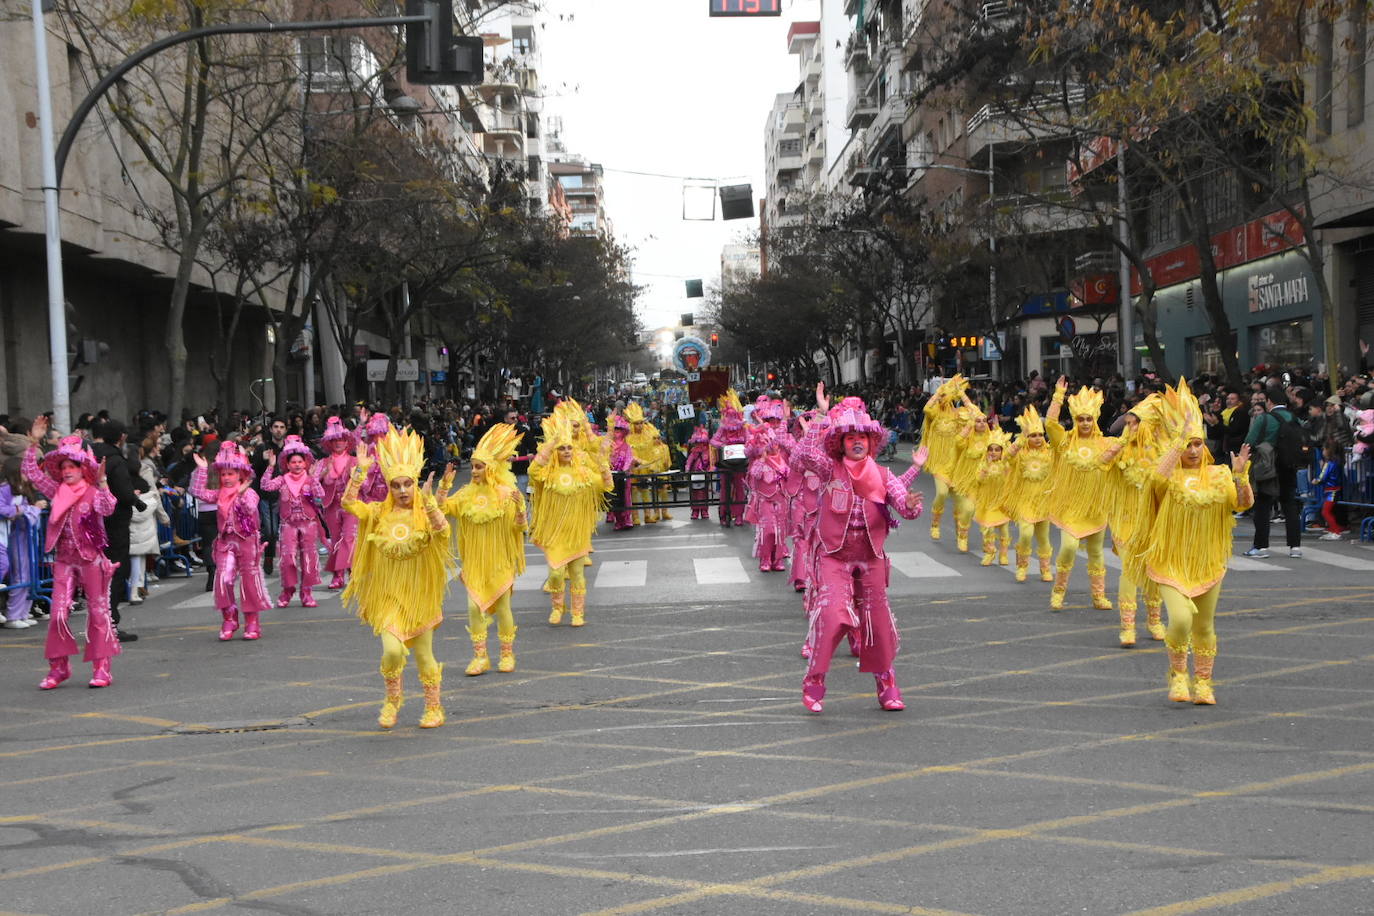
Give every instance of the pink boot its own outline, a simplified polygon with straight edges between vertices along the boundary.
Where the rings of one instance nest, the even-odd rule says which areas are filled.
[[[238,628],[238,614],[237,607],[231,607],[221,611],[222,615],[223,621],[219,637],[220,641],[227,641],[231,639]]]
[[[823,708],[823,700],[825,692],[824,674],[807,675],[804,679],[803,686],[803,705],[809,712],[820,713]]]
[[[101,688],[109,686],[112,682],[109,658],[95,660],[92,662],[93,670],[93,674],[88,687],[95,688]]]
[[[342,589],[345,585],[345,578],[343,572],[336,572],[331,581],[329,587],[331,589]]]
[[[256,640],[260,638],[261,634],[259,623],[259,612],[244,612],[245,621],[244,640]]]
[[[290,603],[295,591],[294,587],[285,587],[280,594],[277,600],[276,607],[281,608],[287,607]]]
[[[49,659],[50,669],[47,675],[40,683],[40,689],[47,690],[53,689],[71,676],[69,661],[67,657]]]
[[[880,704],[884,710],[895,711],[903,710],[905,706],[892,669],[875,675],[875,680],[877,688],[877,693]]]
[[[317,607],[317,602],[313,597],[311,589],[307,587],[302,587],[301,594],[302,606],[308,608],[313,608]]]

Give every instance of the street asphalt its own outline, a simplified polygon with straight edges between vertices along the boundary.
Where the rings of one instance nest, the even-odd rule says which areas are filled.
[[[89,665],[59,689],[41,693],[43,627],[0,632],[0,844],[0,913],[97,914],[252,912],[283,914],[843,914],[1374,914],[1374,547],[1310,541],[1306,558],[1240,562],[1227,580],[1218,614],[1217,707],[1167,703],[1164,654],[1143,631],[1137,649],[1117,648],[1115,612],[1090,610],[1081,559],[1063,612],[1050,612],[1046,583],[1015,584],[1009,571],[955,551],[948,514],[943,541],[931,543],[925,517],[893,533],[892,599],[904,640],[896,667],[908,709],[885,713],[841,647],[823,715],[802,710],[801,603],[780,574],[760,574],[749,558],[753,534],[675,512],[675,522],[598,536],[586,628],[549,627],[537,551],[516,595],[517,671],[463,677],[470,651],[461,588],[455,585],[435,650],[446,664],[446,727],[418,730],[422,702],[412,666],[400,726],[384,733],[374,723],[382,693],[378,641],[323,590],[319,607],[270,611],[261,641],[220,643],[203,576],[164,579],[125,622],[142,637],[115,660],[113,687],[88,690]],[[1250,546],[1242,523],[1235,552]]]

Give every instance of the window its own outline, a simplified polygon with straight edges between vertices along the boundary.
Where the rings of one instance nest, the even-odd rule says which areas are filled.
[[[1040,184],[1042,192],[1050,193],[1066,189],[1067,185],[1066,164],[1061,162],[1043,167],[1040,174]]]
[[[1177,199],[1167,191],[1160,190],[1153,192],[1150,196],[1148,207],[1148,244],[1152,247],[1177,241],[1179,237],[1179,209]]]
[[[331,35],[316,35],[300,38],[301,69],[307,74],[313,88],[339,88],[351,81],[365,83],[377,75],[380,68],[375,58],[359,38],[354,37]]]
[[[1252,328],[1252,358],[1255,362],[1270,365],[1304,365],[1311,361],[1313,352],[1313,320],[1309,319],[1282,322]]]
[[[583,187],[583,176],[579,175],[559,175],[558,180],[564,189],[579,189]]]
[[[1223,172],[1219,172],[1212,175],[1202,183],[1204,212],[1209,223],[1213,228],[1228,224],[1237,212],[1237,185],[1232,175]]]
[[[1202,373],[1217,374],[1224,372],[1219,349],[1215,344],[1209,334],[1188,339],[1188,343],[1191,360],[1190,376]]]

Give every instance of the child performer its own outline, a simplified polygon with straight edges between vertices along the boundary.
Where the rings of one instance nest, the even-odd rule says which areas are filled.
[[[356,517],[342,510],[342,497],[356,460],[352,453],[356,444],[354,434],[344,427],[339,417],[330,417],[320,442],[327,455],[312,466],[312,474],[322,490],[323,516],[330,548],[326,568],[332,575],[329,589],[341,589],[351,565],[358,524]]]
[[[651,452],[653,457],[651,469],[654,473],[662,474],[672,471],[673,461],[672,453],[669,445],[662,437],[661,431],[655,426],[651,424],[647,424],[652,440]],[[659,520],[665,521],[673,520],[666,503],[671,502],[673,497],[673,490],[671,484],[660,484],[657,488],[657,494],[661,504],[658,513]]]
[[[610,450],[608,458],[608,468],[613,474],[613,488],[610,499],[609,519],[617,531],[629,529],[634,526],[633,511],[633,495],[628,476],[634,468],[635,456],[628,440],[631,425],[623,416],[617,413],[610,420],[612,425]]]
[[[646,475],[654,472],[657,460],[656,440],[653,426],[645,421],[641,404],[632,401],[624,408],[624,416],[631,426],[627,439],[634,455],[633,474]],[[640,477],[633,483],[633,501],[635,505],[648,506],[651,502],[652,486]],[[658,509],[632,509],[633,524],[653,524],[659,521]]]
[[[1114,456],[1107,478],[1110,484],[1109,521],[1114,550],[1122,564],[1118,593],[1119,643],[1124,649],[1136,645],[1137,590],[1143,591],[1147,610],[1147,627],[1152,639],[1163,640],[1165,633],[1161,620],[1161,599],[1157,585],[1145,574],[1143,556],[1149,545],[1149,536],[1155,513],[1154,479],[1160,456],[1156,432],[1160,397],[1153,393],[1125,413],[1125,431],[1118,445],[1108,449],[1103,456]]]
[[[1053,581],[1047,505],[1054,465],[1054,454],[1047,444],[1043,420],[1033,407],[1028,407],[1017,420],[1020,431],[1018,439],[1010,448],[1010,473],[1003,501],[1008,512],[1018,524],[1018,540],[1016,550],[1016,582],[1026,582],[1033,539],[1038,553],[1040,577],[1043,582]]]
[[[1049,518],[1060,529],[1061,535],[1055,578],[1051,593],[1050,609],[1062,609],[1080,541],[1085,544],[1093,608],[1110,611],[1112,605],[1106,594],[1106,569],[1103,545],[1107,523],[1107,491],[1106,469],[1114,455],[1104,454],[1116,443],[1101,434],[1096,421],[1103,401],[1102,393],[1084,386],[1077,394],[1067,398],[1074,426],[1070,433],[1065,432],[1058,419],[1065,399],[1067,380],[1061,376],[1057,383],[1046,423],[1050,445],[1056,452],[1055,479],[1050,497]]]
[[[860,398],[844,398],[834,414],[810,424],[799,446],[803,462],[825,482],[820,500],[815,565],[815,594],[807,642],[813,648],[802,690],[804,707],[812,712],[822,712],[826,676],[834,650],[847,630],[859,634],[859,670],[874,673],[880,705],[886,710],[904,710],[904,703],[891,666],[900,642],[886,596],[890,563],[883,550],[888,531],[895,526],[893,511],[910,520],[919,517],[923,497],[911,488],[926,458],[924,451],[914,454],[912,467],[899,478],[874,462],[872,455],[887,438],[882,426],[870,418]],[[817,385],[817,402],[821,412],[830,410],[823,385]]]
[[[591,539],[604,504],[604,493],[613,489],[611,471],[595,464],[574,448],[571,425],[562,417],[553,414],[543,422],[543,443],[531,464],[530,476],[539,506],[531,534],[532,542],[543,550],[549,567],[549,574],[544,588],[551,596],[550,624],[560,624],[565,608],[565,582],[571,593],[571,626],[584,626],[586,587],[584,558],[591,552]]]
[[[755,539],[753,555],[758,558],[760,572],[785,571],[788,556],[785,537],[788,512],[788,501],[785,487],[789,473],[788,460],[790,452],[795,449],[795,442],[782,425],[782,404],[775,408],[771,405],[756,407],[756,416],[763,411],[763,425],[751,427],[746,452],[750,460],[748,475],[749,500],[744,520],[755,525]]]
[[[491,670],[487,641],[492,617],[496,619],[500,647],[499,672],[515,671],[514,640],[517,631],[510,605],[514,581],[524,570],[525,501],[509,465],[523,435],[514,425],[502,423],[489,428],[471,454],[472,480],[443,502],[443,514],[457,520],[457,549],[461,564],[461,578],[468,592],[469,633],[473,647],[473,657],[464,674],[475,677]],[[455,466],[448,464],[440,492],[450,492]]]
[[[282,589],[275,606],[283,608],[288,606],[299,582],[302,606],[312,608],[318,606],[310,590],[320,583],[317,545],[322,536],[322,517],[316,501],[324,498],[323,488],[307,473],[314,462],[314,455],[297,434],[286,437],[281,454],[274,457],[270,449],[266,454],[268,464],[259,483],[265,492],[279,492],[280,534],[280,564]],[[274,476],[274,464],[287,472],[281,476]]]
[[[940,523],[951,488],[958,436],[966,417],[961,415],[961,405],[966,396],[967,382],[961,375],[956,375],[941,385],[924,409],[922,443],[929,449],[928,471],[935,481],[936,494],[932,505],[930,535],[937,542],[941,538]]]
[[[1003,457],[1009,436],[1000,429],[992,429],[989,434],[986,443],[984,457],[976,473],[970,495],[974,504],[974,517],[982,530],[983,548],[982,566],[991,566],[995,561],[1001,565],[1007,565],[1010,540],[1009,526],[1010,516],[1003,507],[1009,464]]]
[[[723,527],[742,524],[746,504],[745,479],[748,467],[745,449],[746,433],[744,428],[742,407],[736,390],[730,389],[719,399],[720,413],[720,424],[710,440],[713,465],[720,474],[720,488],[719,519]]]
[[[418,724],[422,729],[443,726],[446,716],[441,700],[442,668],[433,655],[433,632],[443,621],[443,602],[455,561],[449,545],[449,525],[430,491],[417,485],[424,460],[423,439],[413,431],[401,432],[391,429],[372,444],[388,493],[381,502],[365,502],[358,497],[374,464],[367,445],[358,445],[356,465],[343,498],[343,508],[359,519],[358,539],[352,577],[341,597],[382,641],[381,671],[387,692],[377,722],[384,730],[394,726],[403,701],[403,676],[407,656],[413,651],[426,706]]]
[[[692,520],[703,520],[709,518],[707,481],[705,475],[712,470],[709,442],[709,434],[705,426],[695,426],[688,441],[689,450],[685,462],[685,470],[690,474],[690,487],[692,506],[690,516]]]
[[[1146,573],[1158,584],[1169,614],[1165,645],[1169,663],[1168,700],[1214,706],[1215,700],[1212,679],[1217,648],[1213,617],[1232,548],[1233,513],[1253,506],[1254,498],[1248,478],[1249,446],[1244,444],[1229,465],[1213,465],[1204,443],[1205,434],[1200,407],[1182,379],[1177,390],[1166,390],[1160,416],[1170,444],[1159,465],[1155,490],[1160,502],[1145,558]],[[1188,656],[1190,644],[1194,657],[1193,670],[1195,678],[1190,691],[1188,679]]]
[[[365,409],[360,409],[359,421],[362,425],[362,440],[367,444],[367,453],[372,460],[370,464],[371,469],[360,493],[360,498],[367,502],[381,502],[388,498],[390,491],[378,461],[376,451],[378,443],[392,430],[391,422],[385,413],[370,413]]]
[[[975,509],[974,492],[976,487],[978,471],[982,466],[988,443],[991,427],[985,414],[974,406],[967,406],[966,412],[969,419],[959,433],[956,443],[956,457],[950,485],[955,500],[956,546],[960,552],[969,552],[968,540]]]
[[[49,623],[44,652],[50,671],[40,683],[40,689],[51,690],[71,676],[69,657],[77,651],[77,643],[68,623],[76,587],[80,584],[87,601],[86,647],[83,659],[92,663],[91,688],[102,688],[111,685],[110,659],[122,652],[110,615],[109,596],[114,567],[104,554],[107,538],[102,518],[113,514],[117,500],[107,487],[104,461],[98,462],[77,434],[63,438],[59,447],[42,458],[40,468],[37,443],[47,434],[47,417],[38,417],[31,430],[32,444],[24,455],[21,472],[51,504],[44,550],[55,553]]]
[[[259,496],[251,487],[253,474],[249,460],[233,442],[223,442],[216,455],[214,465],[219,477],[219,488],[212,489],[207,486],[208,468],[205,458],[200,453],[193,453],[196,466],[191,478],[190,493],[197,498],[217,505],[218,532],[213,549],[215,562],[214,601],[222,616],[221,641],[231,640],[239,625],[238,614],[241,609],[244,617],[244,640],[258,640],[261,635],[259,614],[271,606],[262,572],[262,548],[258,507]],[[240,581],[242,605],[235,605],[235,580]]]

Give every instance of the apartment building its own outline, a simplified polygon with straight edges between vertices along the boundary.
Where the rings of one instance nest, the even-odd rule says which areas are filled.
[[[551,179],[557,183],[570,213],[569,231],[572,236],[597,236],[611,233],[611,225],[606,215],[603,182],[604,170],[600,164],[588,162],[584,157],[559,152],[547,165]]]
[[[532,214],[545,213],[549,206],[549,181],[545,160],[543,115],[544,111],[541,44],[544,32],[541,28],[539,7],[536,3],[504,0],[485,0],[476,27],[485,43],[486,69],[484,81],[478,88],[483,152],[489,159],[524,173],[527,189],[527,204]]]

